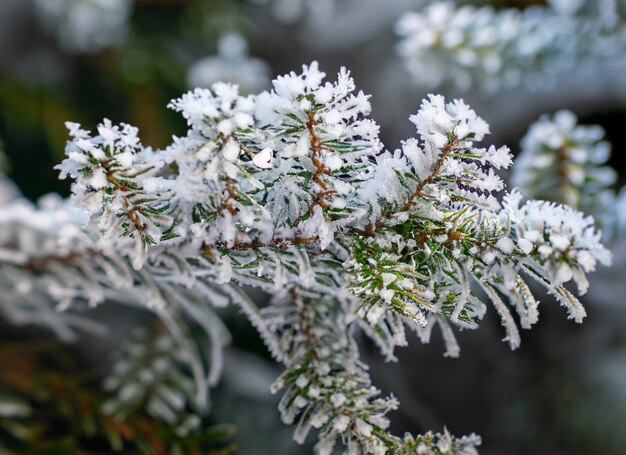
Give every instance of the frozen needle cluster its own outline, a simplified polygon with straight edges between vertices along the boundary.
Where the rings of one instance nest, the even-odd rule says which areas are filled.
[[[83,228],[74,227],[77,237],[90,239],[84,246],[71,241],[58,264],[85,270],[73,294],[62,294],[64,308],[73,308],[73,302],[100,303],[113,289],[139,293],[184,343],[180,320],[195,319],[209,334],[215,349],[209,357],[214,368],[206,375],[191,360],[186,368],[203,384],[216,381],[220,345],[228,340],[212,309],[232,303],[244,311],[284,370],[271,391],[284,394],[279,407],[284,423],[295,425],[295,440],[302,443],[312,431],[318,434],[317,453],[330,454],[338,440],[351,453],[473,454],[481,440],[474,435],[457,439],[446,433],[396,436],[389,432],[388,412],[398,407],[396,398],[380,396],[359,356],[356,334],[361,331],[374,339],[387,359],[394,359],[394,348],[407,343],[407,327],[426,343],[435,325],[442,329],[449,356],[460,354],[453,327],[476,328],[490,301],[501,318],[512,349],[521,343],[515,313],[524,329],[537,321],[538,304],[526,282],[538,281],[566,307],[570,317],[580,322],[585,310],[564,284],[574,279],[582,292],[586,289],[585,274],[611,259],[590,219],[567,207],[535,201],[521,203],[519,193],[506,194],[498,172],[512,163],[507,147],[478,146],[490,127],[460,99],[448,103],[440,96],[429,96],[411,118],[418,134],[391,152],[379,141],[379,127],[370,117],[369,97],[358,90],[345,68],[330,83],[315,63],[274,80],[272,90],[256,96],[240,96],[236,86],[222,83],[189,92],[169,105],[186,117],[190,130],[162,151],[142,146],[135,128],[104,121],[93,134],[70,123],[71,137],[60,175],[73,179],[73,201],[87,213]],[[268,305],[256,306],[245,295],[242,286],[258,287],[273,296]],[[19,252],[11,266],[27,272],[35,251]],[[60,258],[54,250],[38,250],[38,262]],[[111,387],[124,388],[119,378],[130,366],[116,371]],[[135,398],[141,391],[131,388],[125,393]],[[46,287],[52,299],[60,296]]]

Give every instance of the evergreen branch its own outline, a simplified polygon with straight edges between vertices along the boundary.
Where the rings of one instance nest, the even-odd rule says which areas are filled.
[[[503,321],[511,348],[519,346],[519,332],[508,305],[515,307],[525,329],[537,320],[537,304],[524,278],[538,280],[580,322],[586,313],[576,298],[562,286],[573,279],[583,294],[587,287],[586,274],[611,261],[591,218],[567,207],[531,200],[523,204],[519,192],[505,193],[501,203],[495,195],[505,188],[496,171],[512,164],[508,148],[476,147],[490,129],[464,102],[430,94],[412,118],[418,136],[403,142],[400,150],[383,152],[367,95],[357,91],[348,71],[342,68],[336,81],[323,83],[324,75],[315,63],[276,79],[272,91],[242,98],[234,85],[219,83],[184,95],[169,105],[186,117],[190,130],[166,149],[156,152],[140,144],[135,128],[103,122],[96,136],[71,123],[66,159],[59,167],[62,177],[72,177],[74,198],[86,212],[86,224],[66,218],[50,224],[49,214],[32,209],[17,217],[12,206],[2,222],[31,229],[40,243],[24,242],[17,235],[4,242],[3,275],[8,271],[35,283],[34,291],[73,311],[82,301],[95,305],[110,297],[154,311],[176,339],[175,348],[162,350],[158,357],[179,358],[185,363],[168,372],[182,380],[184,370],[196,386],[193,401],[186,386],[183,402],[205,410],[208,386],[218,380],[222,346],[229,340],[210,306],[236,305],[246,314],[285,371],[273,388],[286,390],[279,409],[286,424],[298,420],[294,438],[302,443],[312,428],[318,429],[318,453],[330,453],[338,437],[356,453],[475,453],[476,437],[453,439],[449,434],[398,438],[387,431],[387,413],[399,405],[393,397],[381,398],[360,360],[354,332],[359,326],[375,340],[388,360],[393,360],[395,346],[406,344],[405,326],[415,331],[423,343],[429,340],[433,325],[440,325],[449,356],[460,354],[452,327],[476,328],[486,309],[470,280],[478,281]],[[147,403],[151,410],[174,420],[182,395],[170,393],[167,407],[122,378],[114,388],[132,395],[126,404]],[[243,286],[257,287],[276,296],[268,305],[258,309],[243,292]],[[211,342],[210,350],[199,349],[189,337],[186,320],[200,326]],[[135,368],[142,364],[142,355],[129,361]],[[40,213],[43,228],[29,217]]]

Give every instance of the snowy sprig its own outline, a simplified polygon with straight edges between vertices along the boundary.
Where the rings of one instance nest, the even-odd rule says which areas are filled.
[[[236,84],[216,83],[209,89],[196,89],[171,102],[169,107],[175,110],[180,111],[187,121],[192,131],[202,135],[207,139],[212,139],[220,135],[224,137],[230,136],[235,130],[249,128],[253,123],[252,115],[254,107],[253,97],[240,97]]]
[[[452,326],[475,329],[486,310],[485,296],[502,319],[511,348],[519,346],[520,338],[511,307],[517,312],[522,327],[528,328],[538,319],[537,302],[525,280],[536,279],[568,307],[571,317],[580,322],[585,310],[564,285],[574,279],[585,292],[585,274],[610,260],[590,219],[567,207],[533,201],[520,206],[518,193],[505,195],[502,207],[496,195],[505,188],[497,172],[512,163],[507,147],[479,147],[490,127],[462,101],[430,95],[412,118],[418,136],[404,141],[399,150],[385,151],[378,137],[378,126],[369,117],[369,97],[358,91],[348,71],[342,68],[335,82],[328,82],[315,63],[276,79],[271,91],[243,98],[234,85],[216,83],[209,89],[195,89],[169,105],[186,117],[190,130],[164,150],[154,151],[139,144],[135,128],[102,123],[96,137],[72,125],[66,159],[59,169],[74,180],[74,201],[88,211],[87,224],[77,231],[92,242],[77,254],[88,269],[96,290],[119,289],[116,278],[95,261],[102,257],[119,257],[128,295],[141,294],[140,305],[146,305],[148,292],[154,297],[150,306],[183,347],[187,319],[202,327],[211,339],[211,371],[199,360],[190,364],[198,392],[215,382],[219,371],[219,350],[226,340],[211,307],[235,304],[249,319],[285,370],[272,389],[284,393],[279,407],[285,424],[297,423],[294,438],[302,443],[313,429],[318,433],[317,453],[328,454],[339,440],[353,453],[476,453],[477,437],[454,439],[449,434],[396,437],[388,431],[387,413],[399,406],[395,397],[382,397],[359,358],[356,333],[359,328],[372,338],[391,361],[396,347],[408,343],[404,328],[412,329],[426,343],[435,325],[441,327],[448,356],[460,354]],[[245,294],[243,286],[257,287],[275,295],[269,303],[258,308]]]
[[[611,146],[604,138],[604,130],[598,125],[579,125],[575,114],[569,111],[558,111],[553,117],[543,116],[531,126],[521,143],[521,152],[517,158],[511,181],[512,185],[518,187],[525,194],[531,197],[559,202],[579,209],[597,217],[602,224],[610,228],[612,223],[610,209],[615,199],[615,194],[612,188],[617,176],[613,169],[605,165],[609,158]]]
[[[405,447],[404,452],[428,455],[436,455],[448,453],[463,455],[475,455],[478,453],[476,447],[481,444],[481,438],[473,434],[459,438],[454,438],[446,429],[443,434],[429,432],[422,436],[414,437],[410,435],[405,435]]]
[[[179,280],[173,280],[160,274],[169,267],[175,266],[162,260],[158,272],[147,266],[138,272],[132,267],[124,251],[126,239],[119,243],[103,238],[96,226],[89,222],[89,213],[56,195],[47,195],[35,206],[18,195],[1,204],[2,224],[0,243],[0,316],[11,323],[21,325],[34,325],[54,331],[62,340],[71,341],[82,331],[97,335],[106,335],[108,327],[91,316],[87,311],[109,300],[146,310],[157,315],[163,326],[162,338],[186,351],[185,357],[179,360],[186,368],[184,381],[193,391],[190,401],[198,409],[206,410],[208,403],[208,386],[215,383],[221,372],[223,346],[230,340],[221,322],[196,292]],[[189,331],[198,326],[202,328],[206,341],[201,352],[186,339]],[[219,303],[220,293],[207,284],[202,285],[203,293],[212,295],[212,303]],[[128,383],[142,384],[141,367],[131,370],[138,375],[134,377],[126,370]]]
[[[402,150],[409,159],[419,180],[418,187],[419,191],[437,197],[442,203],[460,201],[481,206],[496,207],[499,206],[491,193],[503,190],[503,183],[496,173],[499,169],[508,167],[511,163],[508,147],[496,148],[492,146],[488,149],[474,147],[472,143],[482,140],[489,131],[488,125],[480,118],[460,99],[446,104],[442,96],[431,96],[424,101],[418,113],[409,119],[415,124],[422,143],[412,140],[404,142]]]
[[[423,341],[428,341],[433,323],[441,326],[449,355],[458,356],[459,348],[449,326],[450,322],[463,328],[474,328],[486,310],[479,296],[473,292],[472,283],[478,282],[502,319],[507,332],[506,339],[514,349],[520,342],[518,329],[502,295],[507,296],[518,313],[522,327],[529,328],[537,319],[537,303],[526,283],[527,278],[540,280],[569,310],[571,316],[580,322],[583,315],[580,303],[561,285],[573,279],[577,280],[581,293],[586,291],[585,274],[593,270],[597,262],[608,264],[611,256],[600,242],[592,220],[569,208],[532,201],[520,208],[511,202],[518,201],[518,192],[506,196],[503,208],[484,186],[491,180],[491,190],[501,190],[504,186],[493,170],[508,167],[512,161],[507,148],[476,149],[471,141],[482,138],[488,131],[487,125],[461,101],[445,104],[443,98],[430,96],[411,120],[416,124],[419,138],[405,141],[401,152],[388,152],[376,158],[379,165],[365,194],[377,215],[353,243],[352,258],[345,263],[351,277],[351,291],[361,299],[356,306],[367,330],[388,358],[393,358],[394,346],[407,344],[403,324],[409,325]],[[536,234],[529,234],[537,243],[545,242],[541,250],[550,253],[542,256],[524,235],[530,228],[522,223],[545,218],[553,220],[554,226],[547,221]],[[393,173],[380,168],[393,167]],[[563,220],[572,219],[569,225]]]
[[[342,68],[335,83],[322,83],[325,74],[319,71],[317,63],[304,67],[301,75],[293,73],[277,78],[273,83],[274,89],[258,96],[256,103],[256,117],[261,129],[256,138],[251,138],[261,148],[273,150],[277,164],[264,175],[265,188],[272,189],[267,196],[268,207],[278,227],[293,228],[304,236],[318,236],[323,249],[330,244],[337,229],[353,221],[359,211],[349,202],[357,188],[364,179],[370,168],[369,158],[380,151],[382,147],[378,138],[379,127],[367,117],[371,109],[368,97],[361,92],[354,93],[355,85],[347,70]]]
[[[507,147],[496,148],[492,146],[486,149],[475,147],[474,143],[481,140],[489,131],[488,125],[481,119],[461,100],[446,103],[443,97],[431,95],[422,104],[418,113],[410,118],[416,126],[418,137],[403,141],[401,150],[392,153],[388,152],[375,157],[376,162],[370,179],[364,184],[361,198],[368,201],[370,216],[405,221],[409,211],[419,210],[432,219],[440,219],[444,216],[440,208],[463,204],[496,209],[499,205],[493,193],[503,190],[504,184],[495,171],[510,166],[511,158]]]
[[[389,422],[385,415],[388,411],[396,408],[398,404],[394,398],[379,398],[380,391],[373,386],[365,370],[358,360],[358,351],[354,341],[347,330],[345,304],[329,297],[302,296],[293,291],[282,298],[277,299],[265,312],[268,323],[278,331],[286,348],[286,370],[273,386],[273,391],[286,390],[279,406],[283,420],[287,425],[299,420],[294,436],[295,441],[302,443],[313,428],[320,430],[320,439],[316,450],[321,454],[331,454],[339,434],[349,437],[348,445],[362,450],[367,446],[372,453],[384,450]],[[295,322],[285,325],[286,317]]]
[[[47,195],[36,206],[21,198],[0,205],[2,216],[2,235],[0,239],[0,259],[2,295],[0,302],[4,316],[15,323],[40,325],[55,330],[62,338],[71,339],[75,336],[75,329],[86,329],[99,333],[104,329],[82,312],[110,300],[149,310],[172,322],[165,325],[174,333],[180,330],[180,314],[184,314],[205,328],[213,341],[221,341],[221,325],[209,309],[197,303],[197,295],[182,281],[160,276],[148,267],[140,271],[135,271],[127,259],[133,255],[124,250],[125,243],[117,244],[102,238],[98,230],[88,223],[89,215],[69,201],[54,195]],[[160,270],[180,270],[173,260],[162,259],[159,265]],[[220,294],[205,285],[204,292],[212,292],[215,301]]]
[[[555,287],[574,279],[581,293],[585,293],[588,285],[584,274],[594,271],[598,263],[605,265],[610,265],[610,252],[601,244],[600,233],[595,229],[593,218],[566,206],[543,201],[531,200],[520,206],[521,193],[514,192],[507,196],[505,209],[510,221],[514,224],[517,236],[517,248],[548,269],[547,280]]]
[[[593,62],[608,55],[618,56],[625,43],[626,31],[620,19],[620,2],[609,0],[601,2],[587,1],[562,2],[553,0],[546,6],[535,6],[521,10],[512,8],[496,9],[490,6],[459,6],[450,1],[430,3],[419,11],[405,13],[396,24],[396,31],[401,38],[397,50],[412,77],[420,84],[435,86],[447,81],[464,91],[475,86],[487,91],[518,86],[525,83],[531,87],[551,81],[577,63]]]
[[[365,368],[359,360],[357,346],[350,333],[350,323],[344,319],[351,313],[341,301],[325,296],[309,296],[293,291],[285,296],[279,297],[265,311],[269,324],[277,329],[288,351],[285,371],[272,386],[272,391],[285,390],[279,406],[283,420],[287,424],[297,423],[294,438],[299,443],[304,442],[309,432],[314,429],[319,429],[319,440],[316,446],[316,454],[331,455],[339,437],[351,452],[376,454],[393,453],[428,453],[473,454],[481,441],[475,435],[458,439],[446,432],[443,436],[430,434],[414,436],[407,433],[403,439],[388,433],[389,419],[385,416],[388,412],[397,408],[399,403],[393,396],[381,397],[381,392],[372,384]]]
[[[98,219],[98,226],[106,238],[120,237],[134,239],[135,249],[133,264],[136,269],[141,268],[145,255],[146,246],[177,237],[176,226],[173,218],[168,215],[171,209],[171,190],[169,182],[158,174],[166,163],[161,160],[152,158],[153,154],[152,150],[141,145],[137,136],[137,129],[125,124],[113,126],[108,119],[98,126],[98,136],[93,137],[77,124],[67,123],[73,140],[68,143],[66,153],[68,157],[56,168],[60,170],[60,178],[70,177],[77,180],[71,187],[75,197],[80,199],[83,207],[88,211],[92,220]]]
[[[272,236],[271,224],[266,210],[253,199],[251,193],[258,192],[263,185],[254,175],[269,164],[269,152],[261,150],[253,151],[242,145],[235,133],[249,130],[254,124],[254,97],[241,97],[235,85],[217,83],[210,89],[197,89],[172,102],[169,107],[182,112],[190,127],[187,136],[176,140],[165,153],[175,164],[178,173],[174,182],[178,203],[178,210],[186,221],[182,227],[195,244],[203,242],[208,245],[223,244],[231,247],[236,243],[245,243],[253,241],[269,241]]]

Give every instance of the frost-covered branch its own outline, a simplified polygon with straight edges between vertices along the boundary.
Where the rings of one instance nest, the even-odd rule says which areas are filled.
[[[512,307],[526,329],[538,319],[537,303],[526,283],[530,279],[538,281],[568,309],[569,316],[580,322],[585,310],[564,285],[573,279],[584,293],[587,273],[610,260],[591,219],[567,207],[531,200],[522,205],[517,192],[498,197],[505,187],[497,172],[512,163],[507,147],[478,147],[490,128],[460,99],[446,103],[443,97],[430,95],[411,118],[418,135],[403,142],[400,149],[388,152],[378,139],[379,128],[370,116],[369,97],[358,91],[348,71],[342,68],[335,82],[326,82],[316,63],[274,80],[273,91],[244,97],[232,85],[217,83],[210,89],[196,89],[169,104],[186,118],[190,130],[164,150],[155,151],[141,144],[133,127],[103,122],[94,135],[71,123],[67,158],[59,167],[62,177],[72,177],[74,201],[88,213],[85,227],[76,231],[92,240],[79,256],[90,264],[104,255],[121,259],[123,274],[96,273],[92,289],[116,289],[121,278],[124,292],[139,292],[175,334],[178,318],[160,314],[159,309],[178,310],[205,328],[219,348],[218,326],[205,318],[212,306],[237,305],[260,333],[272,354],[286,369],[273,388],[284,392],[279,409],[286,424],[298,422],[294,438],[302,443],[312,428],[318,429],[318,453],[329,453],[339,439],[354,453],[475,453],[478,437],[455,439],[448,434],[398,437],[388,432],[387,412],[398,407],[395,397],[382,398],[359,358],[355,335],[360,329],[375,340],[388,360],[394,359],[394,347],[408,343],[404,328],[412,329],[426,343],[435,324],[442,328],[449,356],[460,354],[452,327],[475,328],[486,310],[483,299],[490,301],[502,319],[511,348],[519,346],[520,338]],[[274,295],[272,302],[260,308],[252,304],[241,288],[252,285]],[[92,295],[81,290],[63,306]]]

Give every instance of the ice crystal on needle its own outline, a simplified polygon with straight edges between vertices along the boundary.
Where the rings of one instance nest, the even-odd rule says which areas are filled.
[[[312,431],[318,433],[317,453],[330,454],[339,440],[352,453],[475,453],[478,437],[453,438],[448,433],[398,437],[388,432],[388,413],[399,405],[394,396],[382,397],[360,359],[354,331],[360,328],[376,342],[387,359],[394,359],[395,347],[409,342],[405,328],[412,329],[426,343],[434,326],[441,327],[449,356],[460,354],[453,327],[476,328],[490,301],[501,318],[512,349],[521,342],[512,308],[525,329],[538,320],[537,302],[526,282],[529,278],[539,282],[562,303],[577,322],[585,315],[581,305],[563,285],[574,279],[583,293],[586,289],[585,274],[611,259],[590,219],[570,208],[531,200],[521,206],[519,193],[503,194],[504,184],[496,172],[512,163],[507,147],[478,146],[490,129],[461,99],[447,102],[440,96],[430,95],[411,118],[418,134],[393,151],[385,150],[378,137],[379,128],[370,116],[369,96],[357,91],[350,73],[342,68],[334,82],[327,82],[316,62],[274,80],[272,90],[256,96],[240,96],[236,86],[218,83],[207,89],[196,89],[170,104],[188,120],[189,131],[164,150],[154,151],[140,144],[135,128],[103,122],[96,137],[72,124],[66,159],[59,169],[72,179],[75,202],[86,209],[90,218],[83,229],[96,243],[87,250],[128,259],[136,270],[126,267],[133,287],[145,286],[161,298],[160,316],[184,344],[183,314],[197,321],[211,335],[213,369],[207,377],[193,360],[189,367],[200,386],[215,382],[221,361],[220,348],[227,338],[208,305],[236,304],[260,333],[274,357],[286,368],[271,390],[283,393],[279,408],[285,424],[296,424],[294,439],[302,443]],[[243,286],[255,286],[273,294],[271,302],[259,308],[246,297]],[[180,306],[181,314],[168,312]]]

